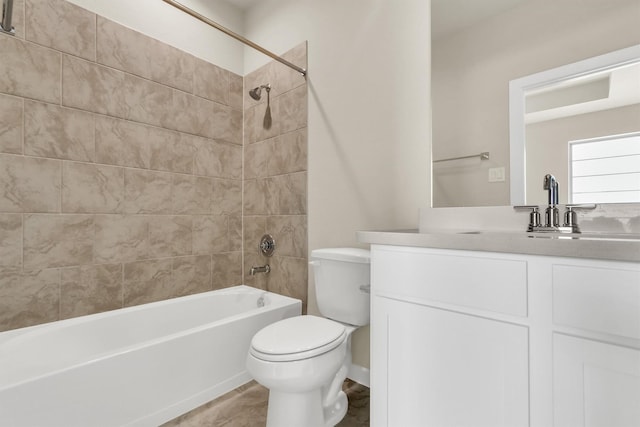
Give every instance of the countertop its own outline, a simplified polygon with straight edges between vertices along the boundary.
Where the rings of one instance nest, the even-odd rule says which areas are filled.
[[[605,234],[601,233],[577,234],[536,233],[505,231],[479,231],[473,230],[420,232],[416,230],[393,230],[389,231],[357,231],[357,240],[363,243],[386,245],[481,251],[580,258],[640,262],[640,235],[634,234]]]

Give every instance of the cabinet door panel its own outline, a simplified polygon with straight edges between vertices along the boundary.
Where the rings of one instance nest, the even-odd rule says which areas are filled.
[[[428,426],[470,426],[511,427],[528,425],[528,333],[526,327],[519,326],[415,304],[387,300],[386,307],[388,352],[386,356],[388,365],[387,417],[389,426],[395,427]],[[372,355],[372,359],[385,355]]]
[[[640,426],[640,351],[623,347],[558,334],[554,336],[554,425],[558,427],[582,426],[623,427]]]
[[[553,319],[555,324],[564,325],[637,339],[640,339],[640,271],[596,267],[590,266],[560,265],[553,265],[552,269],[553,279]]]

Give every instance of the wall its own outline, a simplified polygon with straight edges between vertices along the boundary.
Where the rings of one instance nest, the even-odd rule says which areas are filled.
[[[244,260],[244,283],[271,291],[301,299],[306,308],[307,294],[307,80],[298,73],[274,60],[245,75],[244,110]],[[287,60],[305,67],[307,62],[307,44],[303,43],[283,54]],[[261,237],[267,233],[275,237],[276,247],[273,257],[269,258],[261,254],[258,247]],[[269,96],[263,88],[261,100],[257,101],[248,96],[248,89],[267,84],[272,87]],[[271,273],[251,276],[247,273],[252,266],[260,266],[270,264]],[[265,117],[271,117],[271,125],[265,124]]]
[[[640,41],[640,2],[636,0],[563,0],[536,0],[527,2],[511,10],[488,19],[455,35],[434,41],[433,50],[433,97],[434,109],[433,124],[433,158],[438,159],[490,151],[491,159],[482,163],[477,159],[437,164],[434,168],[433,192],[434,206],[477,206],[509,204],[509,183],[488,183],[488,168],[504,166],[507,178],[509,174],[508,84],[510,80],[633,45]]]
[[[276,52],[283,51],[300,40],[308,40],[308,83],[309,91],[308,128],[309,147],[308,192],[308,223],[309,249],[340,246],[360,246],[355,237],[356,230],[371,229],[418,228],[418,208],[430,202],[430,68],[430,1],[406,0],[401,3],[379,0],[358,0],[346,2],[338,0],[263,0],[248,12],[246,24],[247,37]],[[354,338],[354,362],[368,367],[368,329],[364,328]],[[246,50],[245,67],[251,69],[264,63],[264,59]],[[312,272],[309,273],[309,312],[316,313]]]
[[[15,2],[17,36],[0,35],[0,184],[0,330],[4,330],[158,300],[240,283],[242,279],[242,77],[61,0],[27,0]]]
[[[213,28],[184,13],[161,0],[68,0],[75,4],[111,20],[149,36],[240,75],[245,75],[243,56],[244,45]],[[194,0],[179,0],[182,4],[240,34],[244,34],[244,15],[242,11],[224,1]],[[26,0],[16,0],[17,4]],[[13,24],[18,29],[19,25]]]

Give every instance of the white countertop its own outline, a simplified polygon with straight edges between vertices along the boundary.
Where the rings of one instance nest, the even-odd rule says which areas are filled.
[[[624,261],[640,262],[640,234],[617,234],[591,233],[577,234],[534,233],[507,231],[482,231],[468,230],[454,231],[448,230],[440,232],[436,231],[422,232],[415,230],[399,230],[395,231],[357,231],[357,240],[363,243],[387,245],[482,251],[536,255],[540,255]]]

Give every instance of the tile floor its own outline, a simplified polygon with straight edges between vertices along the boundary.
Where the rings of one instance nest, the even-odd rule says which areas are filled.
[[[250,383],[230,392],[211,402],[163,425],[162,427],[260,427],[265,425],[266,421],[268,394],[268,390],[255,382]],[[346,416],[338,425],[338,427],[369,427],[369,388],[346,379],[343,389],[349,398],[349,408]]]

